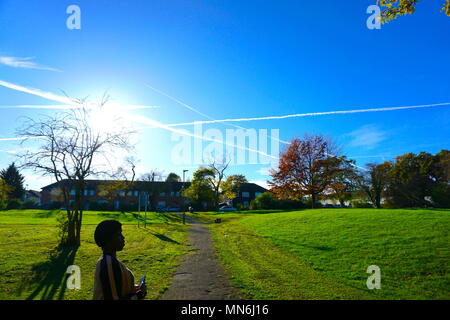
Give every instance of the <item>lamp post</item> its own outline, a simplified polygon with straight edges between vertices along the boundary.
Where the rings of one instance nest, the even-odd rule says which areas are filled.
[[[184,190],[185,174],[185,172],[187,172],[190,170],[184,169],[183,172],[182,188],[182,192]],[[186,217],[185,211],[184,202],[183,205],[183,224],[185,224],[185,215]]]

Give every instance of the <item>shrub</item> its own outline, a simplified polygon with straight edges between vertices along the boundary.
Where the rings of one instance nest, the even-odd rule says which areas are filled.
[[[434,206],[440,208],[450,208],[450,186],[444,184],[440,184],[433,187],[431,195],[431,198]]]
[[[374,208],[372,207],[374,206],[369,203],[364,201],[356,200],[351,202],[352,208]]]
[[[58,201],[53,201],[48,205],[48,209],[52,210],[56,209],[60,209],[62,207],[62,203]]]
[[[30,199],[26,200],[25,200],[22,205],[22,209],[34,209],[38,208],[38,204],[34,201]]]
[[[8,210],[15,209],[20,209],[21,207],[21,201],[20,203],[19,199],[12,199],[10,200],[9,200],[7,204],[7,208]]]
[[[273,194],[269,192],[265,192],[257,197],[251,201],[250,205],[250,209],[256,210],[257,209],[300,209],[305,207],[305,204],[300,200],[280,200],[276,198]]]

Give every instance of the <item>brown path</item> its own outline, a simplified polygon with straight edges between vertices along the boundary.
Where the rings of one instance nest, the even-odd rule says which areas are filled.
[[[189,231],[189,240],[193,248],[197,250],[184,256],[183,262],[178,267],[176,272],[169,287],[164,293],[160,299],[163,300],[220,300],[241,299],[236,289],[231,286],[223,268],[215,256],[215,250],[212,245],[212,240],[209,230],[201,223],[186,217],[186,221],[192,224]]]

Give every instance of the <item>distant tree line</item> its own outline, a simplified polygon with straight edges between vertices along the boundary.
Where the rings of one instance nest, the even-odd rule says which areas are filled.
[[[409,153],[395,157],[395,161],[387,161],[379,164],[368,163],[365,168],[356,166],[355,161],[339,154],[339,149],[331,139],[320,135],[311,136],[307,135],[302,139],[294,138],[286,149],[281,154],[278,168],[271,170],[270,195],[262,195],[253,201],[252,207],[267,209],[282,206],[279,201],[286,200],[305,202],[312,208],[321,206],[320,200],[329,199],[338,203],[343,207],[350,203],[355,207],[393,208],[416,207],[429,207],[450,208],[450,150],[442,150],[434,155],[423,151],[418,154]]]

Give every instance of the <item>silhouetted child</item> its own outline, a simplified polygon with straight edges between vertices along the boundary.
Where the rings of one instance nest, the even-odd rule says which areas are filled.
[[[125,239],[122,233],[122,224],[115,220],[105,220],[98,224],[95,231],[94,236],[96,244],[103,249],[103,253],[97,262],[94,280],[94,300],[126,300],[130,299],[135,300],[144,298],[146,294],[146,287],[145,283],[140,286],[134,284],[134,275],[125,265],[116,258],[116,252],[122,250],[125,245]]]

